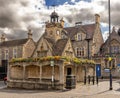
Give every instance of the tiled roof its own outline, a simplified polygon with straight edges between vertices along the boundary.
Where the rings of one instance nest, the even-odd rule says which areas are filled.
[[[68,40],[67,38],[65,39],[61,39],[57,40],[57,42],[54,41],[54,39],[48,38],[45,37],[45,38],[47,41],[51,46],[53,55],[62,55],[62,53],[65,47]]]
[[[72,39],[74,35],[78,33],[80,31],[84,31],[87,35],[88,37],[92,39],[93,37],[93,36],[95,29],[95,24],[89,24],[85,25],[81,25],[72,27],[64,28],[68,33],[68,36]]]
[[[0,43],[0,47],[8,47],[21,45],[25,44],[28,40],[29,39],[19,39],[17,40],[5,41]]]
[[[119,34],[115,31],[115,29],[114,27],[111,34],[110,32],[110,37],[107,37],[109,38],[105,41],[105,45],[108,45],[109,43],[109,39],[110,41],[114,40],[118,40],[116,41],[120,42],[120,38]]]
[[[60,55],[61,56],[64,49],[67,43],[68,39],[60,39],[53,45],[52,49],[53,47],[53,51],[54,55]]]

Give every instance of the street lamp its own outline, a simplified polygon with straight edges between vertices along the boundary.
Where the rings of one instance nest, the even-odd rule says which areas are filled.
[[[87,54],[88,52],[87,57],[89,60],[89,53],[90,55],[89,48],[89,43],[91,39],[88,37],[88,34],[85,40],[87,41],[87,46],[88,50]],[[87,69],[85,65],[84,71],[85,70],[84,83],[85,85],[86,83],[86,77]]]
[[[111,45],[110,44],[111,38],[110,34],[111,30],[111,23],[110,10],[110,0],[108,0],[108,8],[109,20],[109,55],[110,57],[109,58],[111,59]],[[112,87],[112,72],[111,74],[112,67],[111,69],[112,65],[111,67],[111,61],[110,59],[109,61],[109,65],[110,75],[109,73],[110,79],[110,86],[109,90],[110,90],[114,89]]]

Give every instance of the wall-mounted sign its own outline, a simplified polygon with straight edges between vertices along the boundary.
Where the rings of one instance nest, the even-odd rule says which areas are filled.
[[[109,68],[105,68],[104,71],[104,72],[109,73],[110,71],[110,69]]]

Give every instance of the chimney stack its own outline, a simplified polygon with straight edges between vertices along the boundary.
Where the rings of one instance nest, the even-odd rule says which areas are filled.
[[[100,23],[100,15],[99,14],[95,14],[95,23],[98,24]]]

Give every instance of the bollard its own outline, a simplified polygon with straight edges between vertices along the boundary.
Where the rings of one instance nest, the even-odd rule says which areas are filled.
[[[84,76],[84,85],[86,85],[86,76]]]
[[[98,76],[96,76],[96,82],[98,86]]]
[[[88,84],[90,84],[90,75],[88,75]]]
[[[92,80],[94,86],[94,80],[95,80],[93,75]]]

